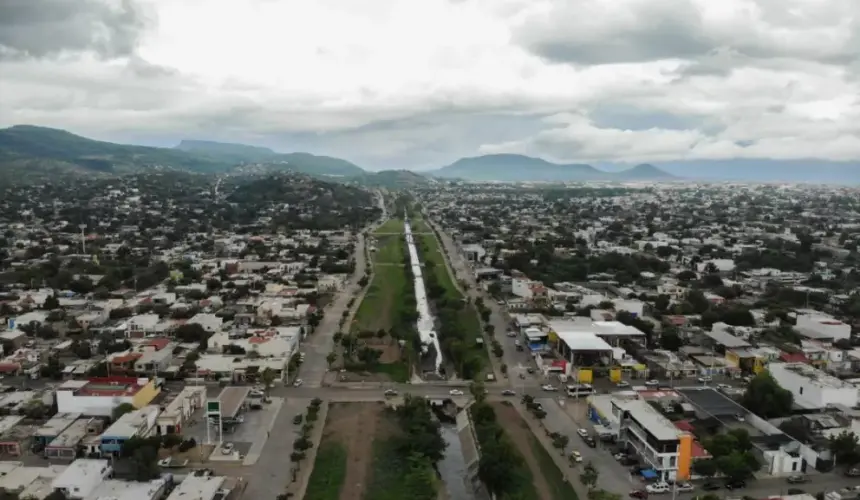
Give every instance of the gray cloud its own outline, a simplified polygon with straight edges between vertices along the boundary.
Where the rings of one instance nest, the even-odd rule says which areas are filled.
[[[0,4],[0,58],[39,58],[55,56],[68,52],[92,52],[102,58],[112,58],[132,55],[143,32],[152,20],[134,0],[121,0],[109,3],[101,0],[2,0]]]
[[[668,59],[687,60],[693,65],[703,58],[701,72],[708,74],[725,74],[724,64],[774,58],[787,58],[837,65],[845,65],[857,60],[860,53],[860,2],[833,1],[826,9],[813,9],[795,0],[756,0],[754,9],[739,11],[730,19],[708,18],[694,3],[687,0],[656,0],[652,2],[627,3],[625,8],[613,10],[601,8],[593,12],[585,4],[566,2],[555,5],[549,12],[527,18],[516,30],[516,40],[533,53],[553,62],[588,65],[645,62]]]

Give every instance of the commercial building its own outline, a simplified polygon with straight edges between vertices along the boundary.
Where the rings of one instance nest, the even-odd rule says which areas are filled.
[[[190,420],[194,412],[204,406],[206,398],[206,386],[186,386],[164,409],[159,415],[156,422],[158,434],[164,435],[171,434],[180,434],[185,423]]]
[[[133,437],[147,437],[154,434],[157,419],[160,409],[156,406],[148,406],[137,410],[133,411],[122,416],[102,433],[101,438],[100,450],[103,455],[118,455],[122,449],[122,445],[129,439]]]
[[[93,378],[85,381],[70,380],[61,385],[56,392],[58,411],[64,413],[78,413],[88,416],[110,416],[114,408],[124,403],[128,403],[139,409],[149,404],[160,392],[153,379],[129,377],[103,377]]]
[[[570,372],[573,367],[592,367],[601,365],[606,366],[614,365],[624,358],[625,351],[618,346],[623,339],[644,339],[644,333],[636,328],[616,321],[593,321],[587,318],[579,318],[567,320],[555,320],[549,321],[549,332],[548,339],[550,344],[554,345],[558,353],[567,363],[566,372]]]
[[[842,405],[849,408],[858,406],[858,392],[855,386],[823,372],[809,365],[802,363],[770,363],[768,370],[776,382],[783,388],[790,391],[794,397],[795,404],[801,407],[809,409],[823,408],[829,405]]]
[[[113,473],[109,460],[97,459],[78,459],[71,463],[52,483],[52,488],[60,491],[70,500],[82,500],[87,499],[98,486]]]
[[[632,450],[650,467],[653,472],[646,470],[645,474],[665,480],[686,480],[690,478],[693,448],[693,439],[692,435],[677,428],[674,424],[645,401],[637,399],[624,400],[616,399],[612,401],[612,413],[619,423],[619,431],[618,440]]]

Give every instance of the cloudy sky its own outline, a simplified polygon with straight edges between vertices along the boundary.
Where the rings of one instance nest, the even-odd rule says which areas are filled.
[[[559,161],[629,163],[745,159],[860,160],[860,0],[108,0],[4,0],[0,2],[0,126],[24,123],[58,127],[99,139],[170,146],[185,138],[233,141],[344,157],[368,168],[426,168],[448,164],[459,157],[498,152],[528,153]]]

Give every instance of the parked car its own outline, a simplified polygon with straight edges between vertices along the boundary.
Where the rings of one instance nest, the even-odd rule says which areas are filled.
[[[730,490],[741,489],[745,488],[747,483],[743,480],[735,480],[733,481],[727,481],[725,485],[726,488]]]
[[[299,387],[303,384],[303,380],[301,379],[296,379],[293,384],[294,387]]]
[[[502,390],[502,395],[505,396],[515,396],[516,394],[515,390],[507,389],[503,391]]]
[[[649,493],[644,490],[634,490],[629,493],[629,497],[637,499],[644,500],[648,498],[648,494]]]
[[[595,439],[593,437],[589,436],[589,437],[584,438],[584,443],[591,448],[596,448],[597,444]]]
[[[229,442],[223,444],[221,449],[221,453],[225,455],[228,455],[232,453],[234,449],[234,444]]]
[[[708,383],[712,381],[713,380],[711,376],[703,376],[698,378],[698,382],[703,383]]]
[[[549,384],[546,384],[541,386],[542,390],[546,391],[551,392],[557,391],[557,388]]]
[[[671,488],[667,483],[663,482],[656,483],[650,484],[646,487],[646,492],[650,494],[661,494],[670,492]]]
[[[397,391],[393,389],[387,389],[384,393],[385,396],[388,397],[393,397],[398,395],[398,391]]]
[[[585,438],[589,436],[589,432],[585,429],[583,428],[579,428],[578,430],[577,428],[577,433],[580,437]]]
[[[449,395],[456,396],[463,396],[464,394],[464,392],[460,390],[456,389],[453,389],[449,391]]]
[[[719,490],[721,487],[719,483],[711,481],[710,481],[703,483],[702,489],[706,491],[712,491]]]
[[[786,491],[788,495],[802,495],[806,493],[804,490],[797,488],[790,488]]]
[[[583,458],[580,452],[576,451],[572,451],[570,454],[570,460],[574,462],[579,463],[583,462]]]
[[[649,380],[645,382],[645,385],[648,387],[656,387],[660,385],[660,382],[657,380]]]
[[[808,482],[808,478],[805,477],[801,475],[792,475],[787,478],[787,482],[790,484],[800,484]]]
[[[694,491],[694,487],[691,483],[687,482],[679,482],[681,483],[676,483],[675,487],[677,492],[690,492]]]
[[[850,468],[852,469],[847,469],[844,473],[845,476],[850,477],[860,477],[860,468]]]
[[[621,381],[616,384],[617,389],[618,388],[626,388],[630,387],[630,383],[626,381]]]

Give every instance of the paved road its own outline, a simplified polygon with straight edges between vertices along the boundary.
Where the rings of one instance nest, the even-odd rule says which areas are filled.
[[[355,261],[355,269],[350,279],[343,289],[336,294],[333,301],[324,309],[324,317],[308,341],[303,344],[302,349],[306,356],[300,368],[300,377],[308,387],[321,387],[325,375],[328,370],[326,359],[327,355],[332,351],[334,343],[333,336],[339,329],[339,323],[343,313],[348,309],[349,300],[360,296],[361,288],[358,284],[359,280],[365,275],[367,263],[366,243],[363,230],[357,236],[353,257]],[[385,216],[385,209],[381,195],[377,194],[379,203],[383,210],[383,221]],[[367,229],[372,232],[380,222],[376,222]]]
[[[507,365],[509,375],[516,385],[521,382],[524,386],[530,381],[539,380],[534,376],[526,372],[529,367],[536,367],[533,358],[525,351],[517,351],[515,345],[515,339],[505,335],[510,328],[510,317],[505,310],[496,303],[494,299],[482,290],[476,280],[469,264],[449,235],[441,230],[440,226],[431,220],[427,219],[429,224],[437,230],[444,250],[448,257],[448,261],[455,274],[456,279],[464,281],[469,286],[468,295],[473,301],[480,297],[491,312],[489,323],[495,328],[495,339],[502,344],[504,351],[501,362]],[[526,378],[520,380],[520,375]]]

